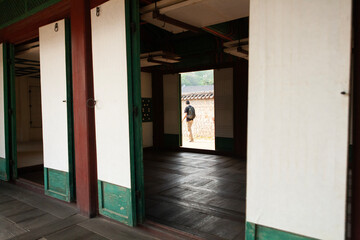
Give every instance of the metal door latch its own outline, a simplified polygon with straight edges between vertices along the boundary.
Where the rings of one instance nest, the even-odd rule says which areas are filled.
[[[86,107],[93,108],[94,108],[96,104],[96,100],[92,99],[94,98],[89,98],[87,101],[86,105],[88,106]]]

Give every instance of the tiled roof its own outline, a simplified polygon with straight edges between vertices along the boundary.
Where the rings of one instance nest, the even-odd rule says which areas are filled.
[[[184,100],[192,100],[209,99],[214,98],[214,86],[212,85],[204,85],[202,86],[183,86],[182,89],[182,94],[181,99]]]
[[[214,94],[213,91],[210,91],[206,92],[194,93],[182,94],[181,99],[184,100],[194,100],[209,99],[214,98]]]

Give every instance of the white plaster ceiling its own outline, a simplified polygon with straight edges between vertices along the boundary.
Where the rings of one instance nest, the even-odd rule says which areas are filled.
[[[160,13],[172,18],[199,28],[213,25],[249,16],[249,0],[177,0],[163,0],[156,3]],[[176,33],[182,32],[187,30],[158,20],[153,18],[152,12],[155,8],[154,4],[145,7],[140,10],[142,14],[141,18],[145,21],[171,32]]]

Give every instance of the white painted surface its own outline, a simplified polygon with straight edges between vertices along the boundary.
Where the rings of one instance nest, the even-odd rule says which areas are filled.
[[[42,108],[43,144],[44,158],[44,167],[68,172],[68,166],[69,162],[68,157],[68,139],[67,116],[67,104],[62,101],[66,100],[66,69],[65,46],[65,20],[57,21],[58,25],[58,32],[54,31],[55,22],[39,28],[40,55],[41,88]]]
[[[152,98],[152,77],[151,73],[141,72],[141,97],[144,98]],[[153,122],[144,122],[142,123],[143,135],[142,133],[143,139],[143,147],[152,147],[153,145]]]
[[[150,73],[145,72],[141,72],[141,97],[144,98],[152,98],[152,74]]]
[[[4,98],[4,71],[3,52],[3,45],[4,44],[0,43],[0,158],[5,158],[5,121],[4,123],[5,119]]]
[[[16,104],[16,138],[17,142],[42,141],[42,133],[41,122],[42,122],[41,115],[41,102],[39,101],[32,103],[30,109],[30,98],[34,97],[34,89],[38,89],[38,101],[41,97],[40,86],[40,79],[32,78],[28,76],[23,76],[21,77],[16,77],[15,80]],[[30,113],[31,115],[31,120],[38,122],[37,128],[31,127],[30,120]],[[29,92],[30,88],[32,91],[31,95]],[[33,111],[37,109],[39,111]],[[29,112],[32,110],[32,113]]]
[[[163,88],[164,94],[163,92],[164,102],[164,134],[180,134],[179,123],[179,86],[180,74],[168,74],[163,76]]]
[[[143,124],[142,122],[143,136],[143,147],[152,147],[153,145],[153,122],[144,122]]]
[[[33,166],[39,165],[43,164],[43,146],[42,141],[31,141],[27,142],[22,142],[17,144],[17,167],[19,168]]]
[[[248,131],[247,211],[246,219],[250,222],[314,238],[333,240],[345,239],[345,217],[349,97],[339,94],[343,91],[349,91],[351,26],[351,0],[320,0],[316,1],[300,0],[295,1],[281,0],[251,0],[250,12],[249,112]]]
[[[125,20],[125,11],[124,0],[110,0],[100,6],[100,16],[96,17],[96,9],[91,10],[92,32],[93,56],[94,86],[94,92],[97,103],[95,107],[97,151],[98,179],[104,181],[131,189],[130,164],[129,125],[128,100],[126,45]]]
[[[214,79],[215,113],[215,137],[233,138],[233,68],[226,68],[224,69],[214,69]]]

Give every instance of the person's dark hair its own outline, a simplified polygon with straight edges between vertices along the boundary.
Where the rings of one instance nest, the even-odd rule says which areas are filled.
[[[190,104],[190,101],[188,100],[187,99],[186,104]]]

